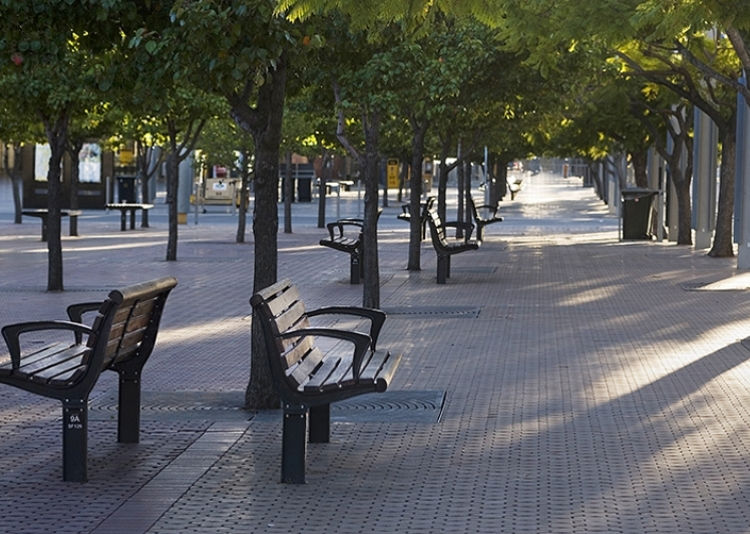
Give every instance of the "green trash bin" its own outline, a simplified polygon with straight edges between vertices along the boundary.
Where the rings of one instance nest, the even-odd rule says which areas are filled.
[[[653,236],[651,232],[652,222],[652,208],[654,200],[658,194],[658,190],[643,188],[629,188],[621,191],[622,197],[622,204],[621,208],[622,220],[622,238],[626,240],[633,239],[633,240],[640,239],[650,240]]]

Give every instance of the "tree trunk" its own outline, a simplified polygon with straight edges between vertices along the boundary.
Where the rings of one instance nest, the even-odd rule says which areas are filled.
[[[12,167],[9,167],[7,160],[7,156],[8,152],[6,151],[6,157],[5,168],[10,170],[14,208],[14,224],[22,224],[22,197],[23,179],[21,166],[22,166],[22,145],[13,145],[14,160]]]
[[[507,175],[508,177],[507,161],[499,161],[497,165],[497,174],[495,184],[491,198],[491,204],[495,205],[507,195]]]
[[[255,107],[250,107],[247,100],[237,95],[228,95],[232,116],[241,128],[252,134],[255,144],[254,188],[255,196],[253,231],[255,248],[253,294],[277,282],[278,252],[278,209],[279,161],[282,123],[286,85],[286,58],[283,54],[278,60],[276,69],[270,72],[269,77],[259,90]],[[273,384],[263,337],[259,322],[254,318],[252,324],[250,378],[245,393],[245,407],[249,409],[279,408],[279,397]]]
[[[285,178],[283,182],[284,192],[284,233],[292,233],[292,200],[294,193],[294,183],[292,171],[292,151],[287,151],[285,159],[285,165],[286,169]]]
[[[708,255],[714,257],[734,257],[732,226],[734,207],[736,156],[737,143],[736,136],[736,113],[727,127],[719,130],[722,148],[721,153],[720,176],[717,216],[713,243]]]
[[[472,163],[468,160],[464,163],[466,168],[465,175],[465,184],[464,205],[463,203],[464,211],[464,218],[457,220],[462,220],[469,224],[473,224],[473,219],[472,214],[468,207],[469,200],[471,195],[472,183]],[[486,184],[486,187],[489,187],[489,184]]]
[[[378,198],[380,171],[379,136],[380,120],[378,112],[370,112],[365,115],[363,123],[365,139],[365,150],[363,168],[365,185],[364,208],[364,221],[362,238],[364,279],[363,284],[363,307],[380,308],[379,263],[377,229],[377,225],[379,205]]]
[[[321,169],[321,175],[319,178],[318,211],[317,228],[325,228],[326,208],[326,196],[328,177],[328,167],[330,163],[330,153],[324,149],[323,153]]]
[[[61,166],[67,140],[68,118],[67,113],[62,113],[56,120],[54,126],[49,120],[45,120],[45,127],[47,138],[51,151],[48,174],[48,201],[47,206],[48,210],[47,231],[48,261],[48,291],[63,291],[63,266],[61,232],[61,210],[62,200],[61,177]]]
[[[247,163],[250,157],[250,150],[244,148],[241,155],[242,166],[241,171],[238,219],[238,225],[236,239],[236,243],[244,243],[245,241],[247,214],[247,210],[249,203],[249,193],[248,191],[250,171]]]
[[[420,123],[417,119],[410,119],[412,127],[412,148],[410,190],[410,235],[408,261],[407,270],[412,271],[421,271],[421,224],[420,220],[421,208],[420,204],[422,193],[422,169],[424,146],[424,141],[427,129],[427,122]]]
[[[635,151],[630,153],[632,166],[633,164],[635,182],[637,187],[642,188],[647,188],[648,186],[647,166],[648,158],[648,150],[642,150],[640,151]]]
[[[678,228],[677,245],[692,245],[691,211],[690,186],[690,181],[682,180],[679,184],[675,181],[675,187],[677,200],[678,218]]]
[[[464,207],[464,196],[466,176],[465,175],[465,166],[461,163],[457,168],[457,207],[456,220],[459,221],[463,220],[464,212],[463,205]],[[459,226],[456,229],[456,238],[460,239],[464,237],[463,227]]]
[[[450,135],[447,136],[441,139],[441,150],[439,168],[439,170],[437,204],[437,211],[440,218],[444,221],[446,214],[446,199],[448,178],[450,170],[447,163],[447,159],[449,156],[449,152],[452,146],[452,140]]]
[[[177,203],[178,197],[179,169],[179,161],[176,149],[173,149],[166,158],[166,169],[167,191],[166,202],[168,206],[168,239],[166,261],[177,261],[178,224],[178,207]]]

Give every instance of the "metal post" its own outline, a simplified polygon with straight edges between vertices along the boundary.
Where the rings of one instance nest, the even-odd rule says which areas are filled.
[[[309,415],[310,420],[309,425],[309,442],[314,443],[326,443],[330,441],[330,404],[325,404],[311,407]]]
[[[64,399],[63,404],[63,477],[64,481],[85,482],[87,479],[87,399]]]
[[[118,425],[118,442],[129,443],[139,443],[141,391],[139,373],[120,373],[119,382]]]
[[[738,255],[737,268],[741,270],[750,269],[750,134],[750,108],[741,93],[738,93],[737,139],[736,158],[735,199],[735,239],[738,244]],[[743,77],[741,83],[746,83]]]
[[[282,455],[282,466],[281,483],[305,483],[306,440],[308,417],[307,409],[302,406],[294,406],[285,404],[283,416]]]

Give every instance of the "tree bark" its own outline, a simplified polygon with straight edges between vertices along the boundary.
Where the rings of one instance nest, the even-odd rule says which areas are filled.
[[[51,151],[48,174],[48,200],[47,207],[48,211],[47,228],[48,263],[48,291],[63,291],[63,265],[61,231],[61,209],[62,201],[61,178],[61,165],[67,141],[69,118],[67,112],[63,112],[53,121],[49,119],[44,120],[46,135]]]
[[[265,82],[258,90],[255,107],[251,107],[248,98],[249,90],[239,94],[228,94],[227,99],[231,108],[231,115],[240,127],[252,135],[255,143],[255,156],[254,177],[255,201],[253,223],[253,231],[255,250],[254,259],[253,294],[277,282],[278,254],[278,196],[281,131],[286,87],[287,69],[287,58],[283,53]],[[259,322],[255,316],[252,324],[250,378],[245,393],[245,408],[250,409],[279,408],[280,400],[272,381],[266,348]]]
[[[365,139],[364,170],[365,184],[363,233],[362,237],[364,277],[363,286],[363,307],[380,308],[379,260],[377,232],[377,226],[379,205],[378,198],[380,170],[379,137],[380,117],[377,112],[366,113],[363,122]]]
[[[412,148],[410,190],[410,237],[407,270],[412,271],[421,271],[421,224],[420,220],[422,188],[422,167],[424,156],[424,141],[427,129],[427,121],[421,121],[411,117],[412,133]]]
[[[727,128],[719,128],[719,134],[721,141],[721,154],[720,177],[716,224],[713,243],[708,255],[714,257],[730,257],[734,256],[732,224],[733,220],[735,185],[736,155],[737,146],[736,133],[736,113]]]
[[[22,166],[22,145],[13,145],[14,158],[12,167],[9,167],[7,160],[7,156],[8,152],[6,150],[6,162],[5,167],[10,170],[10,175],[12,186],[14,209],[14,224],[22,224],[22,199],[23,179],[21,166]]]
[[[247,213],[247,209],[249,205],[249,194],[248,190],[250,173],[248,163],[250,156],[250,151],[246,148],[242,150],[241,159],[242,163],[241,170],[238,219],[238,224],[236,238],[236,243],[245,243]]]
[[[635,182],[637,187],[642,188],[648,188],[648,182],[647,172],[648,150],[642,150],[640,151],[635,151],[630,153],[632,166],[633,164]]]
[[[179,177],[179,159],[177,149],[173,147],[166,159],[166,170],[167,190],[166,201],[168,208],[168,241],[167,246],[166,261],[177,261],[178,225],[178,208],[177,201]]]
[[[287,151],[285,159],[285,165],[286,169],[285,178],[283,182],[284,192],[284,233],[292,233],[292,200],[294,193],[294,184],[292,170],[292,151]]]

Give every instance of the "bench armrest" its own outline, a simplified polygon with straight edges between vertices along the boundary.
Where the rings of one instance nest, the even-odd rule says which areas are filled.
[[[83,333],[92,334],[92,329],[85,325],[67,321],[35,321],[31,322],[7,325],[2,328],[2,335],[8,347],[14,369],[20,365],[21,354],[20,345],[20,334],[36,331],[55,330],[67,330],[75,333],[77,343]]]
[[[280,333],[277,337],[284,338],[290,338],[310,336],[327,337],[348,341],[354,344],[353,362],[352,367],[354,381],[359,380],[360,369],[365,356],[371,344],[371,340],[369,336],[360,332],[349,331],[326,328],[306,328]]]
[[[372,308],[354,307],[330,306],[308,311],[305,313],[308,317],[324,315],[353,315],[370,319],[371,323],[370,327],[371,349],[375,351],[379,334],[386,319],[386,314],[381,310]]]
[[[335,233],[335,229],[338,229],[338,237],[342,237],[344,234],[344,230],[345,226],[356,226],[361,232],[363,225],[362,219],[351,218],[349,219],[340,219],[336,221],[328,223],[326,226],[328,230],[331,240],[334,240],[336,238]]]
[[[78,323],[83,323],[83,315],[86,313],[98,311],[102,307],[102,302],[88,302],[84,303],[79,303],[68,306],[67,313],[71,321]]]

